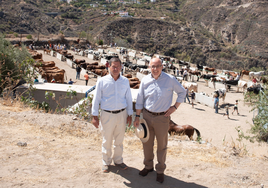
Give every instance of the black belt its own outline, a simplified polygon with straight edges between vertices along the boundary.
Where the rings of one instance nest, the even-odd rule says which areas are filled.
[[[163,115],[167,112],[162,112],[154,113],[156,112],[151,112],[148,110],[144,108],[145,110],[153,115],[157,116],[159,115]]]
[[[114,111],[104,110],[106,112],[114,114],[117,114],[125,110],[125,108],[123,109]]]

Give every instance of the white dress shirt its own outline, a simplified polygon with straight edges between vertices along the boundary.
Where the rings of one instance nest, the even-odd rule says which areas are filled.
[[[101,109],[106,110],[112,111],[119,110],[125,108],[127,108],[127,112],[129,116],[133,114],[132,103],[132,99],[130,87],[128,79],[120,75],[120,77],[115,81],[113,77],[109,74],[101,78],[97,81],[95,94],[92,103],[92,115],[94,116],[98,116],[99,112],[99,104]]]

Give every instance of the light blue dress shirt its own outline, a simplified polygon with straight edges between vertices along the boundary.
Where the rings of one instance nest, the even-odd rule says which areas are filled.
[[[167,111],[170,107],[172,102],[173,95],[173,91],[177,93],[178,96],[176,102],[182,103],[184,100],[186,94],[186,90],[184,88],[178,81],[176,78],[163,72],[162,72],[158,79],[157,80],[153,78],[151,74],[148,75],[142,79],[139,90],[136,102],[136,109],[141,109],[145,108],[150,111],[153,112],[163,112]]]
[[[94,116],[98,116],[99,112],[99,104],[101,109],[106,110],[112,111],[119,110],[125,108],[127,108],[127,112],[129,116],[133,114],[132,101],[132,97],[129,83],[128,79],[120,75],[116,82],[110,74],[101,78],[97,81],[95,94],[92,103],[92,115]]]

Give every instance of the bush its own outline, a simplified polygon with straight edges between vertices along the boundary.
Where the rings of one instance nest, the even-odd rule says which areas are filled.
[[[28,39],[32,39],[32,34],[31,36],[30,34],[25,37]]]
[[[103,40],[99,40],[98,44],[101,45],[103,45]]]
[[[25,46],[24,47],[23,45],[21,49],[17,48],[14,48],[9,41],[5,40],[3,36],[0,35],[0,95],[4,89],[8,87],[12,89],[17,82],[22,79],[23,79],[28,82],[34,77],[34,73],[32,69],[31,68],[34,62]]]
[[[252,135],[247,135],[242,131],[240,126],[235,129],[238,131],[239,138],[240,140],[244,138],[252,142],[257,141],[259,142],[264,141],[268,143],[268,90],[263,90],[265,91],[260,91],[259,94],[252,93],[246,92],[245,95],[245,102],[251,102],[251,103],[253,107],[251,111],[254,111],[255,116],[253,117],[252,122],[253,120],[253,125],[251,125],[251,129],[248,132]],[[267,88],[267,85],[265,85],[264,88]]]

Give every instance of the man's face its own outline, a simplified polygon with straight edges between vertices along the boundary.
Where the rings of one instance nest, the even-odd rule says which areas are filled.
[[[114,77],[118,77],[120,74],[121,69],[121,65],[120,62],[112,62],[110,66],[109,65],[110,74]]]
[[[160,75],[162,71],[163,67],[163,66],[160,59],[156,58],[155,58],[153,59],[152,59],[149,65],[151,70],[151,72],[154,78],[158,78]]]

